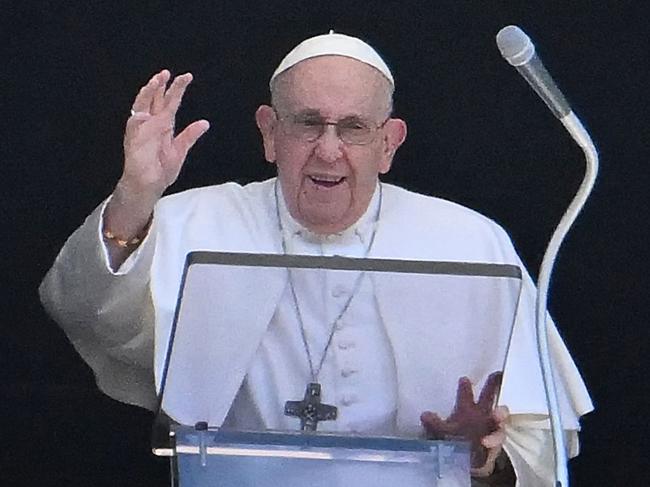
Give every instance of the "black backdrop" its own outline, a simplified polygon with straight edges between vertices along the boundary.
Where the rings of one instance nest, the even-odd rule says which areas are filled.
[[[506,227],[534,276],[547,240],[583,175],[582,153],[512,68],[501,60],[493,40],[499,28],[510,23],[521,25],[533,38],[543,59],[591,131],[601,153],[602,172],[593,196],[560,254],[549,305],[592,393],[597,410],[584,419],[582,455],[571,463],[573,485],[645,485],[643,447],[647,389],[642,350],[650,338],[641,312],[644,302],[642,243],[646,228],[647,159],[642,148],[643,116],[647,110],[648,38],[642,2],[391,2],[246,2],[224,1],[150,2],[118,1],[55,2],[45,1],[3,2],[1,18],[2,51],[2,232],[3,304],[0,355],[1,392],[0,477],[9,485],[166,485],[167,463],[150,455],[148,448],[150,413],[104,398],[95,388],[91,372],[40,307],[36,288],[66,237],[111,190],[121,171],[121,137],[133,96],[152,73],[165,66],[177,73],[191,70],[196,77],[181,110],[179,126],[199,116],[211,120],[212,128],[193,151],[173,191],[231,180],[244,182],[273,175],[272,167],[264,163],[253,119],[255,107],[268,100],[267,79],[285,52],[303,38],[333,29],[365,38],[382,53],[396,75],[396,113],[409,122],[409,136],[385,180],[419,191],[449,198],[479,210]]]

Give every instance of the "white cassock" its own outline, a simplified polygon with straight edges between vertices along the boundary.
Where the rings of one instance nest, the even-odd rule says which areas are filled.
[[[276,209],[273,180],[242,186],[231,184],[193,190],[162,199],[157,207],[149,236],[116,273],[110,270],[101,235],[101,207],[70,237],[41,287],[42,300],[50,313],[62,326],[81,355],[94,369],[100,389],[118,400],[151,408],[155,405],[155,375],[159,375],[165,343],[172,320],[186,253],[193,250],[263,253],[282,253],[282,237],[278,224],[278,213],[282,217],[285,241],[291,253],[365,255],[377,210],[379,224],[369,256],[381,258],[500,263],[522,266],[505,232],[488,218],[449,202],[412,193],[390,185],[384,185],[380,212],[377,192],[369,209],[355,227],[330,240],[319,241],[302,232],[283,207]],[[378,434],[417,435],[419,413],[431,407],[425,390],[432,377],[420,361],[400,359],[421,342],[418,332],[395,333],[394,321],[404,316],[391,314],[390,307],[367,302],[351,307],[357,325],[339,329],[325,359],[320,377],[325,401],[339,406],[342,419],[322,428]],[[260,296],[275,302],[275,310],[255,332],[235,330],[224,338],[229,348],[215,357],[217,369],[224,370],[222,383],[211,383],[225,402],[211,413],[211,419],[238,427],[295,428],[297,422],[280,414],[285,400],[301,398],[310,372],[293,303],[285,285],[259,287],[255,293],[277,293],[277,297]],[[534,348],[534,286],[526,273],[499,401],[509,407],[512,415],[505,446],[522,486],[552,485],[552,451],[542,382]],[[559,386],[562,414],[572,454],[577,454],[578,418],[593,408],[585,387],[561,340],[554,329],[550,339]],[[311,342],[314,361],[319,361],[329,334],[329,325],[310,318],[325,315],[337,317],[341,305],[335,300],[324,301],[301,295],[305,331]],[[350,291],[350,283],[332,283],[320,288],[335,298]],[[302,290],[318,283],[295,283]],[[369,292],[361,286],[359,293]]]
[[[326,431],[363,432],[367,434],[388,435],[395,433],[395,414],[397,407],[397,383],[393,351],[374,298],[371,280],[360,272],[337,273],[320,270],[315,272],[292,272],[292,278],[299,309],[293,299],[291,287],[285,286],[280,300],[250,365],[243,383],[225,421],[225,425],[240,429],[257,430],[276,429],[295,430],[299,420],[285,416],[281,405],[288,399],[302,399],[306,383],[316,381],[322,385],[322,402],[338,406],[338,420],[320,423],[318,430]],[[371,245],[380,206],[380,191],[376,191],[367,211],[354,226],[337,235],[319,237],[302,228],[288,213],[282,195],[278,197],[282,236],[288,253],[307,255],[342,255],[350,257],[365,257]],[[302,325],[309,351],[308,356],[301,334]],[[310,368],[317,376],[311,377]]]

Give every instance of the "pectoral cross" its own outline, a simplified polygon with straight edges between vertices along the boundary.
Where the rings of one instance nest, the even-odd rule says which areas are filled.
[[[306,388],[304,399],[301,401],[287,401],[285,404],[285,415],[299,418],[301,422],[301,430],[306,431],[316,431],[319,421],[335,420],[337,416],[337,407],[330,405],[321,403],[321,386],[317,383],[309,383]]]

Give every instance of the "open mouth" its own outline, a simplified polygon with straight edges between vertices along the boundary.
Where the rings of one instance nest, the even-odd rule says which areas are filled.
[[[344,177],[330,176],[324,176],[318,175],[320,176],[309,176],[310,180],[316,185],[320,187],[329,188],[334,187],[342,183],[345,179]]]

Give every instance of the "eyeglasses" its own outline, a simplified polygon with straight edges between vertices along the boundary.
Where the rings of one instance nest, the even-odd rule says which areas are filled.
[[[302,115],[293,115],[279,116],[276,111],[277,118],[281,125],[285,134],[303,142],[311,143],[319,139],[324,133],[327,126],[335,126],[336,134],[343,143],[350,145],[366,145],[373,141],[376,133],[379,129],[383,128],[389,119],[387,117],[380,125],[369,125],[365,122],[355,117],[345,118],[336,122],[325,121],[320,116]]]

